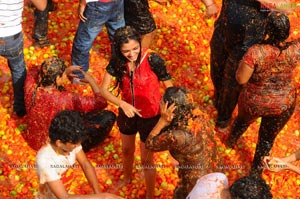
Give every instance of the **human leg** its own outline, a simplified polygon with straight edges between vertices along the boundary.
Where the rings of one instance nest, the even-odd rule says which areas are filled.
[[[137,127],[136,123],[137,117],[132,118],[128,118],[125,114],[122,109],[119,108],[119,113],[117,119],[117,124],[121,133],[122,151],[123,164],[124,178],[122,183],[116,188],[119,188],[124,185],[130,183],[132,176],[132,172],[134,159],[135,145],[135,140],[137,131]]]
[[[104,141],[104,140],[109,134],[113,126],[116,119],[116,115],[112,112],[107,110],[99,110],[97,111],[89,112],[85,114],[84,118],[87,129],[88,135],[87,139],[82,143],[83,151],[87,152],[92,148],[98,145]]]
[[[235,72],[237,68],[239,60],[233,57],[229,56],[226,61],[223,75],[221,92],[219,93],[218,108],[218,112],[217,121],[216,125],[223,128],[223,127],[227,127],[232,117],[232,114],[237,104],[239,95],[240,92],[242,87],[238,83],[235,78]]]
[[[124,0],[117,0],[114,2],[112,2],[111,8],[107,10],[109,18],[106,23],[106,26],[107,28],[110,41],[113,42],[113,36],[116,30],[121,27],[125,26],[124,11]],[[113,55],[114,53],[114,51],[112,43],[111,44],[111,51]]]
[[[251,117],[245,113],[244,114],[242,110],[238,110],[240,111],[232,126],[228,137],[225,142],[226,146],[232,149],[238,140],[243,134],[247,129],[252,122],[256,119]]]
[[[72,52],[71,57],[72,65],[77,65],[82,66],[83,71],[88,71],[89,67],[89,59],[90,55],[89,53],[93,43],[95,39],[99,33],[102,29],[105,23],[108,19],[107,12],[103,12],[107,9],[105,5],[107,3],[99,2],[91,2],[86,4],[86,7],[83,15],[89,19],[86,22],[80,21],[73,41]],[[80,78],[83,78],[81,73],[79,73]]]
[[[48,25],[49,11],[53,11],[54,9],[54,5],[52,1],[53,0],[48,0],[46,9],[44,11],[40,11],[37,9],[34,10],[34,21],[33,34],[33,38],[38,46],[43,47],[50,45],[50,42],[48,36]]]
[[[24,58],[23,50],[24,44],[23,37],[23,33],[20,33],[13,36],[7,37],[6,37],[4,41],[5,43],[4,51],[0,53],[3,56],[8,60],[8,65],[11,71],[13,88],[14,96],[13,109],[19,117],[23,117],[26,113],[24,97],[24,84],[26,77],[26,68]]]
[[[261,162],[263,157],[269,155],[270,150],[271,150],[277,135],[289,120],[293,113],[295,108],[295,104],[292,106],[287,110],[281,114],[277,116],[274,116],[262,117],[259,133],[258,140],[254,157],[252,164],[251,170],[250,174],[253,176],[258,176],[262,175],[263,167]]]
[[[134,158],[135,146],[135,142],[136,134],[132,135],[126,135],[121,133],[122,150],[123,166],[124,177],[122,185],[123,185],[127,184],[131,182],[133,166]]]
[[[155,32],[156,26],[155,21],[150,10],[149,4],[148,1],[138,0],[126,0],[124,3],[124,13],[125,21],[126,25],[134,27],[141,35],[142,37],[142,47],[145,48],[149,48],[152,42]]]
[[[146,199],[153,199],[154,197],[154,192],[156,177],[156,169],[154,163],[154,152],[145,148],[145,144],[146,143],[142,142],[140,144],[141,151],[141,155],[142,165],[145,177],[146,187]]]
[[[138,118],[138,120],[137,125],[140,136],[140,141],[141,139],[140,145],[141,153],[142,165],[145,177],[146,187],[146,199],[153,199],[154,195],[155,182],[156,178],[156,169],[154,163],[154,152],[145,148],[145,143],[147,138],[151,131],[157,123],[160,117],[159,115],[158,115],[151,118]]]
[[[210,42],[211,51],[210,58],[210,63],[211,67],[210,74],[214,88],[214,105],[217,110],[219,110],[220,105],[219,98],[220,94],[222,91],[222,83],[224,72],[225,63],[227,59],[228,55],[228,54],[225,49],[223,43],[224,43],[224,39],[221,30],[222,32],[220,25],[216,23],[214,30],[211,41]]]

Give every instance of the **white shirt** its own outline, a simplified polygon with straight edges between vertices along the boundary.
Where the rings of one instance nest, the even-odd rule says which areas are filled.
[[[37,166],[37,170],[39,181],[39,191],[36,197],[36,198],[41,199],[57,199],[51,191],[47,183],[48,182],[59,180],[61,179],[62,175],[67,169],[71,167],[75,164],[76,160],[76,154],[82,149],[81,145],[77,147],[72,151],[70,153],[68,156],[57,154],[53,149],[50,144],[47,144],[47,145],[43,147],[38,151],[36,160]]]
[[[0,37],[5,37],[14,35],[22,31],[22,23],[21,25],[22,19],[22,15],[24,3],[24,0],[0,0]]]
[[[216,172],[215,173],[211,173],[203,176],[199,179],[198,179],[196,184],[186,199],[220,199],[220,195],[223,189],[229,188],[228,187],[228,180],[225,174]]]

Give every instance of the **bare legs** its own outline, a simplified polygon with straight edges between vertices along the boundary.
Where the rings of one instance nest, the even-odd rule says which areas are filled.
[[[155,182],[156,176],[156,170],[154,167],[153,152],[145,148],[145,145],[142,141],[140,144],[142,165],[145,177],[146,187],[146,199],[153,199],[154,195]],[[135,139],[136,135],[129,135],[121,134],[122,146],[123,163],[124,179],[122,183],[123,184],[120,184],[119,188],[124,185],[128,184],[131,181],[133,165],[134,161],[135,143]]]
[[[154,163],[154,156],[153,158],[154,153],[151,151],[146,149],[145,147],[145,143],[141,142],[140,144],[141,152],[141,156],[142,164],[144,172],[146,184],[146,199],[153,199],[154,197],[154,192],[156,176],[156,171]]]

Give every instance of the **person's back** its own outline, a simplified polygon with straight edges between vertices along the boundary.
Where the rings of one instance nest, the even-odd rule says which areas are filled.
[[[286,88],[281,91],[278,90],[278,92],[286,92],[291,90],[292,86],[291,84],[293,75],[293,71],[297,65],[296,60],[300,60],[300,42],[294,42],[289,47],[281,52],[278,48],[268,44],[264,45],[257,45],[252,47],[251,51],[253,57],[257,57],[257,62],[253,64],[255,64],[255,70],[251,78],[248,83],[250,87],[252,85],[258,89],[263,88],[267,90],[270,89],[274,90],[274,88],[282,87]]]

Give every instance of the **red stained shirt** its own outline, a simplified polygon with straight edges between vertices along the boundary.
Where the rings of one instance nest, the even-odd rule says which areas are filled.
[[[276,47],[269,45],[255,45],[250,48],[244,56],[243,59],[248,66],[253,67],[254,71],[248,82],[243,88],[239,97],[239,108],[254,116],[278,115],[290,108],[293,103],[295,103],[296,97],[296,91],[293,79],[293,71],[300,59],[300,42],[295,42],[280,53],[280,50]]]
[[[33,94],[36,86],[37,74],[37,70],[35,71],[29,71],[25,83],[25,100],[27,112],[27,124],[28,124],[26,132],[24,133],[24,137],[27,142],[32,149],[38,150],[41,146],[45,144],[48,138],[48,129],[50,125],[52,119],[59,111],[68,109],[69,110],[75,110],[79,111],[86,112],[94,110],[101,110],[105,108],[107,104],[106,100],[98,93],[95,94],[95,96],[81,96],[75,93],[68,91],[63,91],[61,92],[55,89],[50,91],[47,91],[40,87],[36,89],[36,93],[35,102],[33,106],[32,104],[34,99]]]

